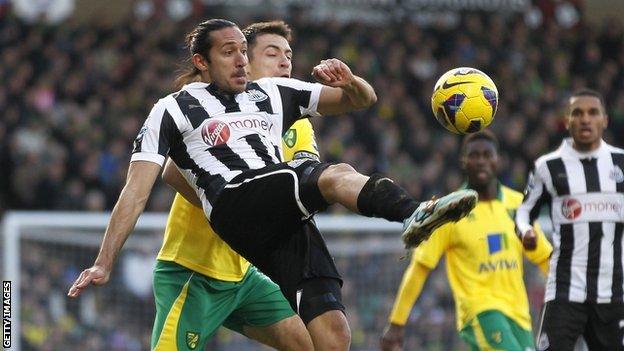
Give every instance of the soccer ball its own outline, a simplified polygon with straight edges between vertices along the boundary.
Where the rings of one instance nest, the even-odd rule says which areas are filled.
[[[474,133],[483,129],[491,123],[497,110],[498,98],[498,91],[494,83],[488,75],[476,69],[467,67],[463,67],[450,70],[441,76],[435,85],[431,101],[433,113],[440,124],[453,133],[462,134]]]

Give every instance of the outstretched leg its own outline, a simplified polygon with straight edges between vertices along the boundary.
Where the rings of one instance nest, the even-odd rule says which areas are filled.
[[[319,190],[327,203],[340,203],[352,211],[370,217],[380,217],[392,221],[399,221],[405,223],[402,238],[407,248],[416,246],[428,238],[433,230],[448,222],[460,220],[473,209],[477,201],[477,193],[472,190],[461,190],[440,198],[420,203],[415,200],[403,189],[388,178],[377,175],[365,176],[355,171],[351,166],[344,164],[338,164],[327,167],[321,174],[318,181]]]

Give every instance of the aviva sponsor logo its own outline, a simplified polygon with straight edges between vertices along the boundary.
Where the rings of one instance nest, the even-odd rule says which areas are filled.
[[[504,258],[498,259],[490,259],[485,262],[481,262],[479,266],[479,273],[486,273],[504,270],[509,270],[518,269],[518,262],[514,259],[509,260]],[[502,233],[493,233],[487,235],[488,252],[490,256],[508,249],[507,237]]]
[[[493,233],[487,235],[488,251],[490,255],[494,254],[503,250],[506,250],[508,247],[507,239],[505,235],[501,233]]]
[[[509,260],[505,259],[498,259],[496,260],[489,260],[485,262],[480,263],[479,268],[479,273],[486,273],[499,271],[506,270],[513,270],[518,269],[518,262],[514,259]]]

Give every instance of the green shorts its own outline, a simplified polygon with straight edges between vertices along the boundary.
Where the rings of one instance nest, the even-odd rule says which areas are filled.
[[[251,266],[241,282],[227,282],[213,279],[195,272],[173,262],[157,261],[153,281],[156,309],[156,315],[152,334],[151,345],[152,350],[176,351],[181,350],[204,350],[206,343],[221,325],[241,333],[244,325],[259,327],[268,326],[294,315],[294,312],[276,284],[252,266]]]
[[[472,319],[460,332],[460,337],[470,345],[472,351],[485,350],[524,351],[528,350],[534,350],[535,348],[532,332],[522,328],[515,322],[500,312],[495,310],[480,312],[476,318]]]

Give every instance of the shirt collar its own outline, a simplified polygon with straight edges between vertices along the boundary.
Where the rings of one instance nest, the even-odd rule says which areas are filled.
[[[604,140],[600,140],[600,145],[597,149],[587,152],[583,152],[576,150],[573,146],[573,141],[571,137],[564,139],[560,147],[561,153],[567,155],[572,156],[576,158],[582,159],[587,158],[596,158],[606,150],[606,144]]]
[[[503,201],[503,186],[500,181],[497,181],[497,192],[496,199],[500,201]],[[461,185],[459,189],[461,190],[464,189],[468,189],[468,183],[466,179]]]

